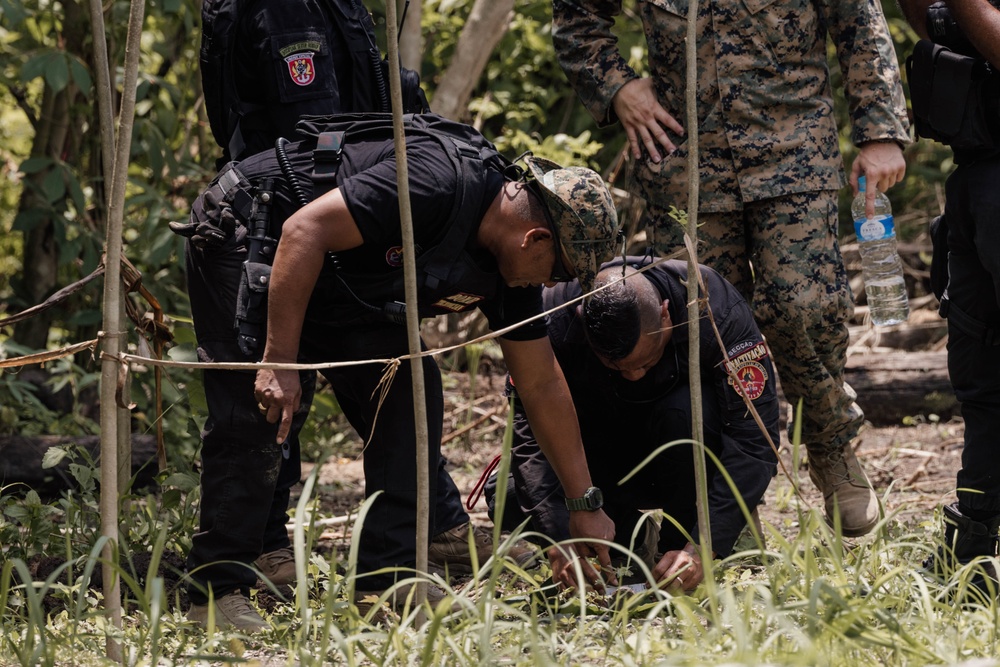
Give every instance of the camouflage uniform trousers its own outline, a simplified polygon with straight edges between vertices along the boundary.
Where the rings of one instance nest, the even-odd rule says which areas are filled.
[[[853,389],[843,381],[849,337],[846,323],[853,313],[854,304],[837,239],[837,190],[827,190],[787,195],[744,204],[744,210],[698,214],[699,262],[716,269],[741,292],[753,308],[756,320],[771,349],[785,397],[794,408],[802,398],[802,443],[817,451],[840,450],[856,436],[864,419]],[[649,203],[646,220],[657,252],[664,255],[683,247],[684,229],[662,208]]]

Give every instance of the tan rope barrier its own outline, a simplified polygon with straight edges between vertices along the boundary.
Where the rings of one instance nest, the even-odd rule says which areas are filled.
[[[53,294],[42,303],[0,320],[0,327],[12,326],[22,321],[26,320],[51,308],[77,292],[95,278],[104,274],[105,268],[103,261],[98,266],[90,275],[61,289]]]
[[[89,348],[93,354],[100,339],[98,338],[49,351],[16,357],[0,360],[0,369],[11,368],[18,368],[22,366],[38,364],[42,364],[65,357],[74,355],[79,352]]]
[[[379,363],[387,367],[375,391],[379,393],[380,404],[393,379],[400,363],[417,358],[439,356],[473,344],[479,344],[499,337],[524,325],[576,304],[599,291],[609,288],[619,281],[613,281],[602,287],[570,300],[563,304],[504,328],[461,343],[391,358],[376,358],[335,362],[313,363],[212,362],[186,362],[126,353],[120,353],[116,360],[122,365],[119,373],[118,404],[125,409],[135,406],[125,403],[121,393],[131,363],[157,367],[171,367],[190,370],[203,369],[259,371],[257,370],[320,370]],[[0,361],[0,369],[35,364],[42,364],[60,358],[73,355],[85,349],[95,350],[100,338],[54,350]],[[744,401],[778,459],[778,464],[796,494],[807,506],[811,506],[802,495],[801,489],[780,458],[779,449],[772,440],[753,404],[741,393]],[[683,250],[666,257],[653,259],[647,266],[636,269],[636,273],[643,273],[664,262],[679,256]],[[728,363],[729,359],[710,309],[706,309],[721,350]],[[742,389],[743,383],[728,366],[727,371]],[[698,279],[702,292],[708,293],[699,271]],[[166,328],[160,319],[156,324],[157,329]]]

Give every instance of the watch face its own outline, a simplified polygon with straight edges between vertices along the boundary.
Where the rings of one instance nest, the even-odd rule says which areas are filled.
[[[603,505],[603,495],[600,489],[596,487],[590,487],[585,494],[584,498],[588,507],[595,510],[601,508]]]
[[[590,487],[585,492],[583,496],[579,498],[566,498],[565,503],[567,508],[572,511],[578,511],[582,510],[593,511],[599,509],[603,506],[603,495],[600,489],[596,487]]]

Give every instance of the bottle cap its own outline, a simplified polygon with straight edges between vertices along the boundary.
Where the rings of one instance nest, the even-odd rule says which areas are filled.
[[[865,192],[866,190],[866,177],[864,176],[859,176],[858,183],[859,191],[861,192]]]

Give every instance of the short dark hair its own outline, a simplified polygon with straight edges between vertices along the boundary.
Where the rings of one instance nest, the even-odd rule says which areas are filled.
[[[623,359],[632,353],[642,334],[650,332],[659,327],[659,302],[647,293],[652,287],[645,278],[626,268],[627,278],[623,278],[621,268],[603,271],[598,275],[595,285],[599,290],[586,300],[583,309],[583,315],[587,340],[597,355],[613,362]]]
[[[525,197],[518,197],[513,200],[516,214],[523,219],[532,221],[537,226],[541,224],[547,225],[548,217],[544,208],[545,205],[541,195],[532,183],[518,185],[528,192],[529,196]]]

